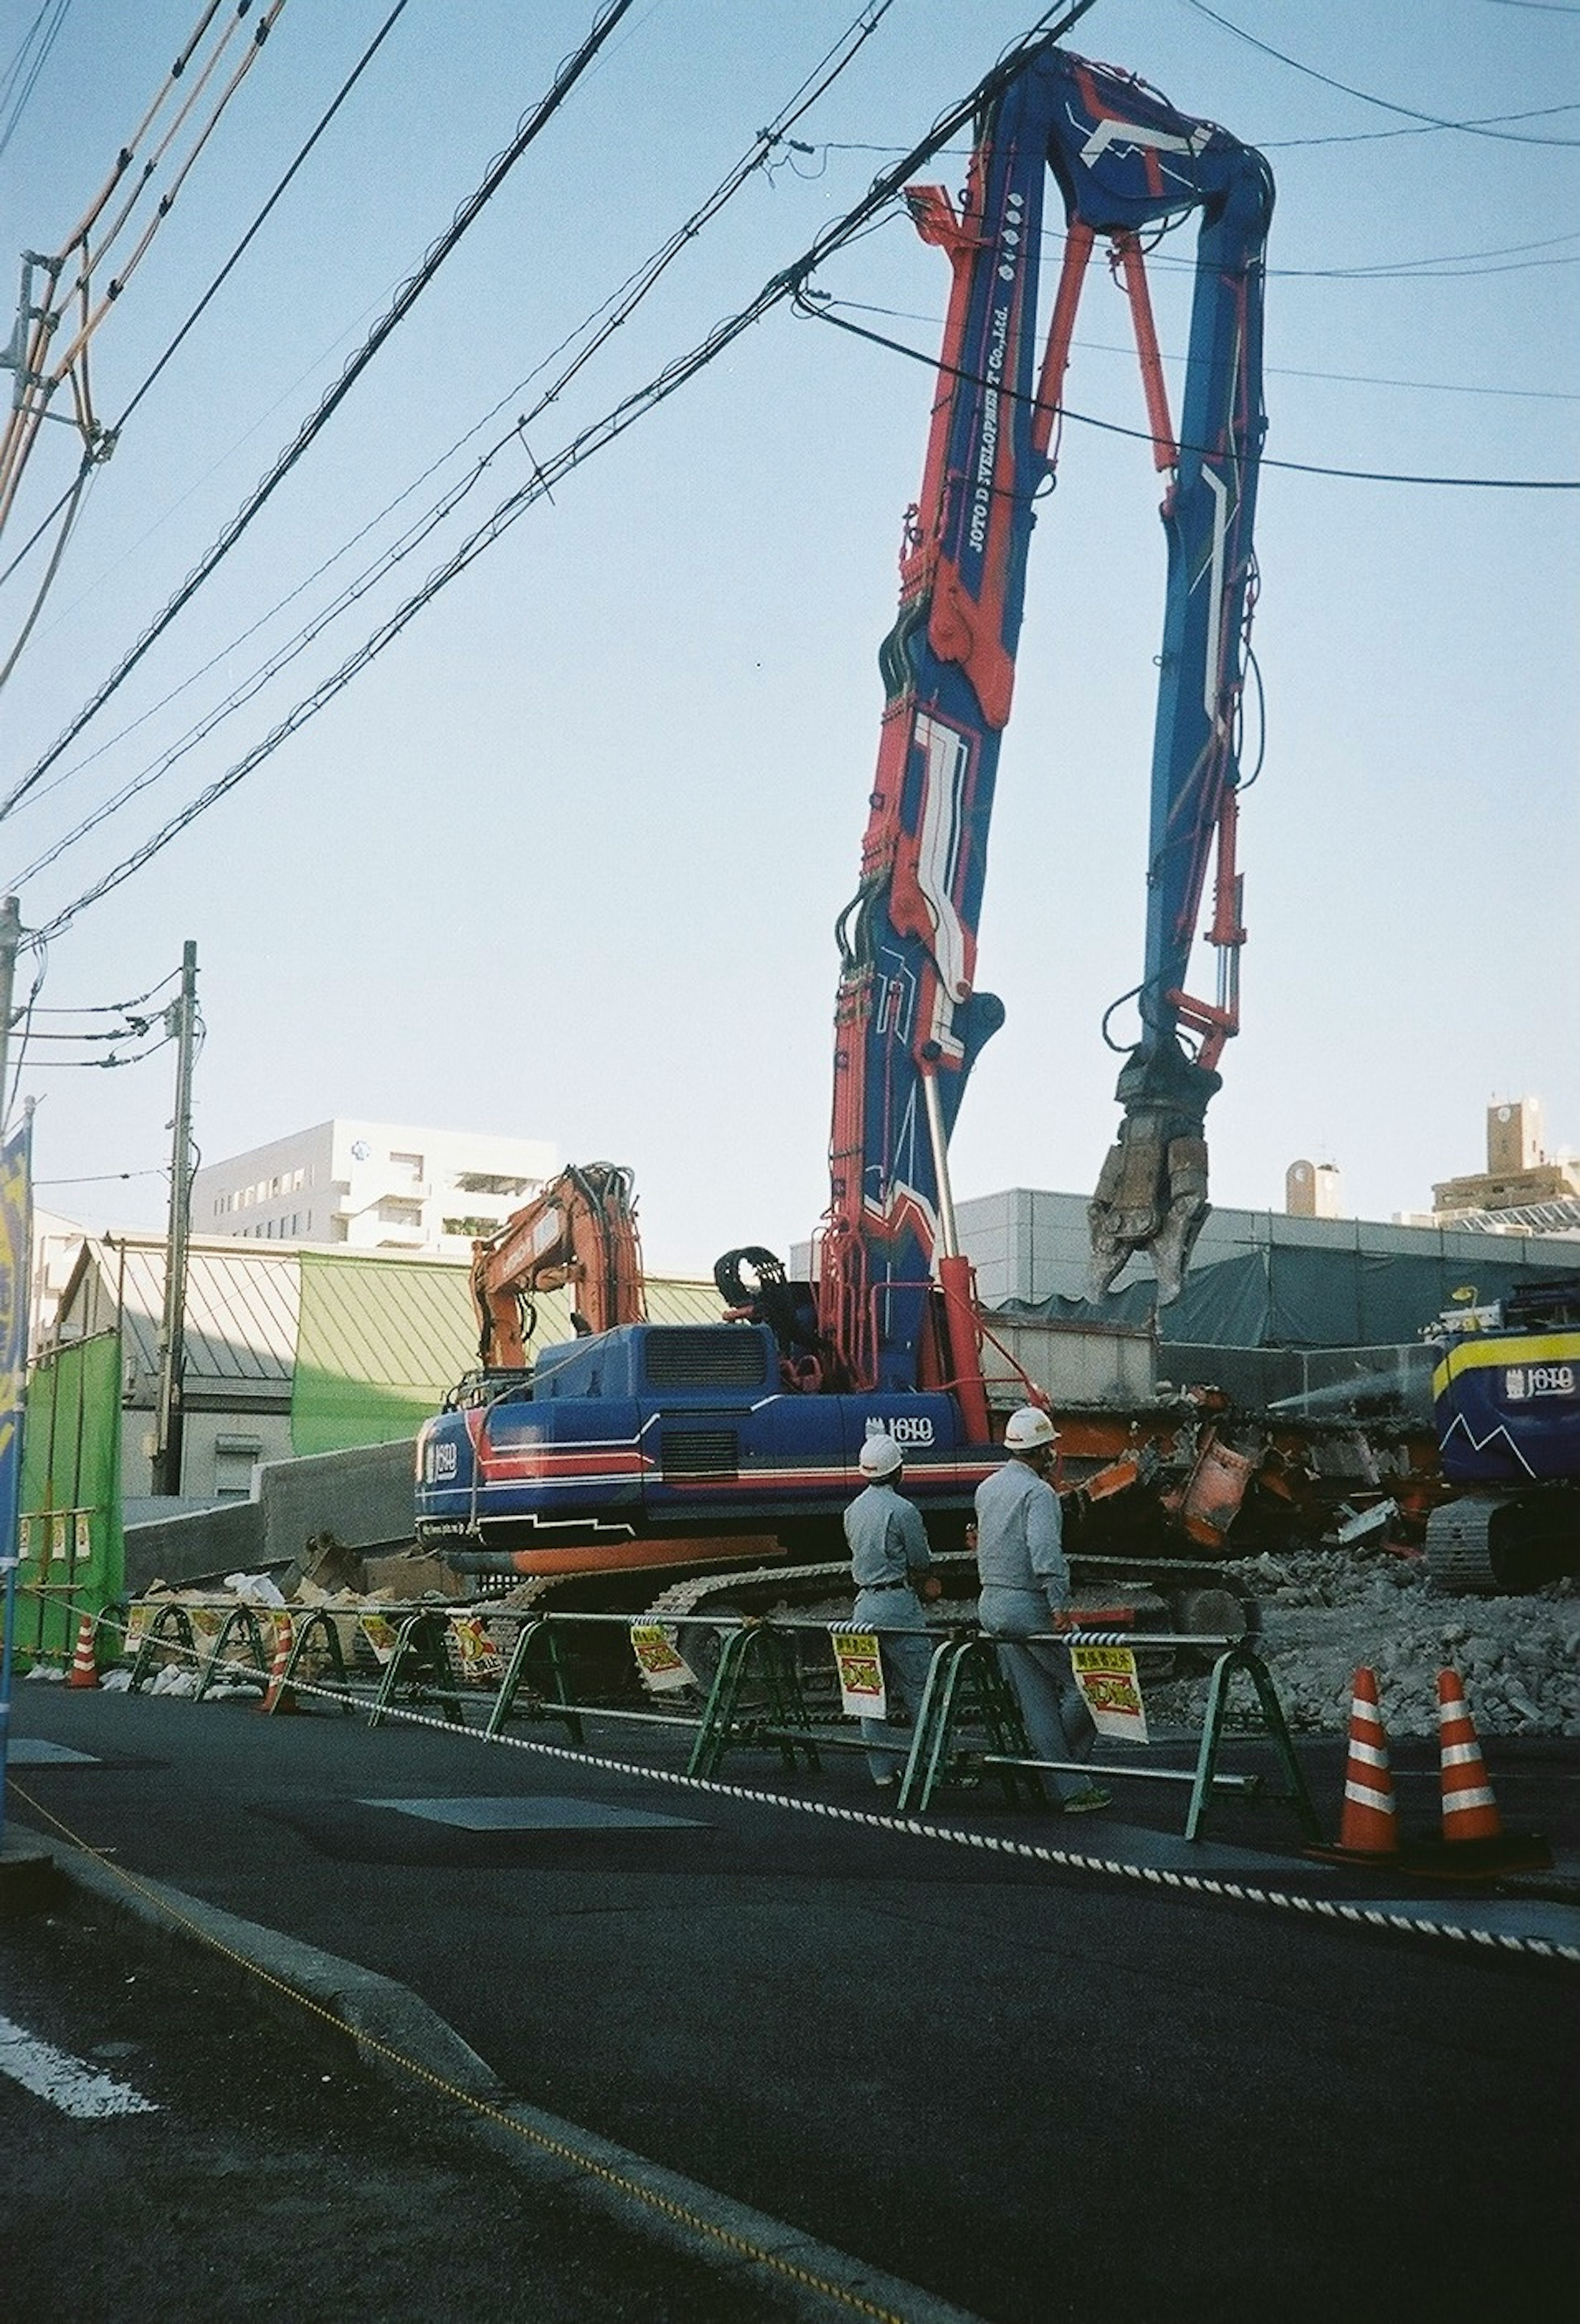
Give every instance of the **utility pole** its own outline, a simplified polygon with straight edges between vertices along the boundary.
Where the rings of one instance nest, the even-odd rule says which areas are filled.
[[[15,895],[6,895],[0,902],[0,1131],[4,1130],[4,1118],[8,1103],[7,1078],[9,1034],[12,1023],[15,963],[22,935],[19,901]]]
[[[161,1337],[158,1399],[152,1461],[152,1489],[155,1495],[179,1496],[181,1478],[183,1427],[184,1322],[191,1176],[191,1084],[197,1010],[197,945],[189,940],[184,945],[180,993],[165,1013],[166,1030],[178,1043],[178,1055],[166,1263],[166,1286]]]

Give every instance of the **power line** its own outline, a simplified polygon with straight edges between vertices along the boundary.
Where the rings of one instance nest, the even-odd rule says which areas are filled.
[[[39,78],[60,33],[69,6],[69,0],[43,0],[0,86],[0,105],[10,104],[10,110],[0,128],[0,155],[4,154],[22,118]],[[18,78],[25,70],[26,78],[14,97]]]
[[[221,0],[208,0],[198,23],[130,138],[121,146],[107,178],[58,253],[50,257],[24,254],[22,327],[13,350],[18,391],[0,438],[0,525],[8,520],[23,475],[54,395],[67,380],[71,383],[75,423],[88,457],[106,458],[113,445],[93,415],[87,357],[90,343],[144,258],[218,123],[255,61],[286,0],[266,0],[241,59],[215,97],[141,234],[102,293],[94,290],[94,275],[129,224],[152,180],[198,107],[254,0],[237,0],[233,18],[189,80],[186,76],[220,10]],[[175,101],[175,115],[138,171],[133,172],[140,148],[169,101]],[[53,344],[56,328],[71,305],[79,311],[62,354]],[[99,229],[117,195],[121,206]]]
[[[669,267],[790,139],[789,133],[843,73],[886,16],[894,0],[870,0],[702,204],[517,386],[347,544],[363,537],[439,468],[567,348],[583,341],[574,357],[541,392],[535,404],[477,459],[472,470],[326,606],[159,758],[46,848],[16,879],[23,885],[164,774],[229,715],[253,698],[329,625],[427,540],[472,491],[501,451],[519,440],[525,447],[527,429],[562,392],[596,352],[655,288]],[[346,551],[345,547],[204,668],[205,671],[262,627]],[[46,784],[43,795],[91,762],[95,753]],[[143,715],[145,720],[175,697],[173,692]]]
[[[85,493],[97,466],[91,454],[85,456],[63,502],[65,513],[53,549],[21,630],[0,671],[0,688],[7,683],[35,626],[60,569],[67,545],[80,512]]]
[[[1395,103],[1334,78],[1261,41],[1206,4],[1206,0],[1186,0],[1186,5],[1256,50],[1322,85],[1378,108],[1436,129],[1456,129],[1509,143],[1574,149],[1580,144],[1578,140],[1528,136],[1472,122],[1458,122]]]
[[[1381,280],[1467,279],[1488,274],[1528,271],[1536,266],[1576,263],[1580,254],[1572,251],[1557,258],[1527,259],[1522,254],[1556,250],[1560,244],[1580,241],[1580,232],[1571,232],[1528,243],[1467,253],[1334,267],[1268,266],[1263,270],[1269,280]],[[1158,258],[1159,266],[1176,271],[1194,271],[1192,262],[1163,253]],[[1519,265],[1501,266],[1483,263],[1511,257],[1522,259]],[[1065,235],[1051,231],[1043,238],[1049,243],[1063,243]]]
[[[135,1170],[60,1177],[34,1179],[34,1186],[51,1187],[120,1182],[149,1177],[168,1177],[168,1170],[162,1167]]]
[[[51,509],[41,521],[23,548],[0,575],[0,588],[9,581],[57,517],[73,497],[79,487],[75,479],[64,490]]]
[[[141,868],[337,696],[448,586],[556,484],[699,374],[767,314],[799,293],[808,278],[900,194],[908,179],[1038,56],[1073,27],[1093,1],[1074,0],[1057,25],[1044,31],[1049,10],[1031,37],[1013,46],[966,98],[948,110],[895,168],[881,175],[855,206],[818,235],[799,259],[767,281],[750,302],[714,327],[705,338],[573,438],[548,464],[535,463],[532,479],[505,498],[414,595],[390,614],[364,643],[222,776],[218,777],[130,855],[106,872],[28,938],[30,945],[45,944]]]
[[[1357,374],[1283,364],[1265,364],[1265,376],[1305,379],[1334,383],[1357,384],[1418,392],[1447,393],[1501,399],[1580,402],[1580,392],[1485,386],[1466,383],[1425,382],[1371,374]],[[894,320],[910,320],[942,330],[941,317],[847,299],[838,302],[845,311],[880,315]],[[1072,339],[1072,348],[1134,357],[1134,344],[1110,343],[1079,337]],[[1164,362],[1177,364],[1188,359],[1177,355],[1164,355]]]
[[[515,135],[430,250],[329,390],[180,587],[51,747],[0,803],[0,817],[11,812],[112,696],[212,574],[323,429],[358,379],[432,280],[513,168],[557,112],[635,0],[608,0],[576,53],[560,66],[548,92],[522,121]]]
[[[72,828],[54,838],[14,880],[20,889],[134,798],[159,780],[230,716],[252,700],[330,625],[420,546],[469,494],[502,447],[494,447],[455,488],[271,656],[154,761],[81,818]],[[57,776],[45,793],[93,762],[89,758]],[[205,670],[235,650],[234,643],[211,659]],[[278,605],[245,635],[250,635],[282,609]],[[162,703],[144,715],[152,716]]]
[[[1453,488],[1520,491],[1580,491],[1580,480],[1449,476],[1357,469],[1343,466],[1261,456],[1261,467],[1353,481]],[[814,303],[803,290],[796,296],[796,310],[806,318],[826,323],[893,353],[977,386],[994,385],[981,375],[939,363],[936,357],[848,320],[833,311],[825,300]],[[1157,446],[1164,441],[1150,431],[1105,421],[1060,404],[1055,408],[1059,418],[1102,431]],[[998,390],[1008,401],[1036,401],[1002,385]],[[1213,447],[1180,445],[1177,448],[1213,456]]]
[[[408,5],[410,0],[398,0],[235,249],[125,408],[114,433],[117,438],[134,411],[143,401],[223,286],[338,113]]]
[[[1573,102],[1505,114],[1459,119],[1420,116],[1401,127],[1288,138],[1252,137],[1247,141],[1260,152],[1279,152],[1315,146],[1356,143],[1449,132],[1490,131],[1514,123],[1551,118],[1580,111],[1580,105]],[[896,153],[900,149],[892,145],[862,141],[820,141],[810,150],[824,156],[835,152]],[[946,149],[943,158],[969,159],[969,147]],[[1504,5],[1538,5],[1538,0],[1503,0]],[[1521,142],[1567,143],[1571,141],[1527,140]],[[1580,5],[1564,12],[1580,14]]]
[[[171,1037],[167,1035],[143,1049],[128,1055],[71,1060],[35,1060],[28,1063],[27,1071],[30,1075],[42,1072],[86,1070],[112,1070],[146,1061],[170,1044]],[[19,1060],[18,1072],[20,1076],[21,1065]]]
[[[84,1004],[74,1006],[38,1007],[34,1013],[46,1016],[69,1015],[73,1016],[110,1014],[125,1016],[141,1008],[179,978],[182,971],[177,969],[171,972],[145,991],[126,1001],[110,1004]]]

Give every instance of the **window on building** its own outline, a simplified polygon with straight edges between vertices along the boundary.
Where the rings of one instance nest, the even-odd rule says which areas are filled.
[[[496,1231],[501,1222],[497,1218],[476,1215],[465,1215],[457,1217],[445,1217],[441,1222],[444,1235],[475,1239],[491,1236]]]
[[[467,1194],[480,1194],[511,1197],[516,1197],[535,1187],[539,1182],[529,1178],[476,1172],[457,1173],[455,1182],[457,1191]]]
[[[330,1222],[330,1240],[343,1243],[348,1240],[349,1222],[344,1216],[332,1215]]]
[[[217,1498],[227,1499],[245,1499],[251,1497],[254,1471],[263,1450],[261,1439],[254,1435],[220,1434],[215,1438],[213,1489]]]
[[[387,1197],[379,1204],[376,1214],[380,1223],[420,1228],[422,1222],[422,1206],[420,1202],[395,1197]]]
[[[301,1191],[304,1182],[304,1170],[300,1167],[297,1167],[291,1175],[291,1192]]]
[[[389,1157],[392,1167],[402,1173],[412,1181],[417,1182],[422,1180],[424,1157],[419,1153],[406,1153],[392,1151]]]
[[[244,1206],[248,1207],[253,1205],[254,1195],[254,1189],[250,1185],[243,1190],[241,1200]]]

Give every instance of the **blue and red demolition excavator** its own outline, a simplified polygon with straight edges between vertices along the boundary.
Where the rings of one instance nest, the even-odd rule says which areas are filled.
[[[1264,243],[1274,196],[1265,161],[1217,126],[1182,115],[1138,79],[1043,42],[984,105],[960,211],[940,188],[915,186],[906,196],[918,230],[947,254],[953,279],[921,495],[905,521],[899,617],[880,654],[887,699],[857,894],[841,918],[829,1206],[819,1231],[817,1286],[792,1283],[766,1251],[728,1253],[716,1272],[730,1320],[698,1327],[624,1320],[541,1354],[532,1369],[490,1372],[419,1439],[418,1535],[464,1567],[553,1572],[695,1561],[726,1536],[773,1533],[792,1554],[822,1548],[859,1479],[855,1460],[868,1430],[881,1425],[908,1445],[908,1489],[939,1519],[939,1545],[963,1531],[974,1488],[996,1458],[969,1262],[958,1251],[947,1153],[967,1077],[1004,1010],[976,982],[977,934],[1001,737],[1010,714],[1035,500],[1054,472],[1064,377],[1082,284],[1100,238],[1129,296],[1168,542],[1168,585],[1153,768],[1140,1037],[1119,1077],[1123,1119],[1091,1207],[1095,1278],[1105,1289],[1134,1252],[1151,1253],[1162,1300],[1174,1296],[1207,1204],[1204,1117],[1224,1043],[1237,1030],[1237,957],[1243,936],[1234,840],[1242,689],[1255,577],[1252,526],[1263,420],[1261,379]],[[1173,429],[1143,269],[1142,242],[1189,215],[1198,221],[1193,309],[1180,426]],[[1037,300],[1049,176],[1063,201],[1063,263],[1044,337]],[[1186,982],[1209,882],[1220,974],[1212,1002],[1191,998]]]

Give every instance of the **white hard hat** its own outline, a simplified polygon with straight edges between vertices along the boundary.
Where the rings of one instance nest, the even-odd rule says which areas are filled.
[[[862,1474],[873,1481],[880,1481],[898,1472],[903,1465],[904,1453],[898,1443],[886,1433],[875,1432],[867,1435],[858,1456],[858,1465]]]
[[[1050,1446],[1056,1443],[1058,1433],[1049,1414],[1039,1407],[1025,1406],[1012,1414],[1005,1429],[1004,1442],[1008,1451],[1023,1452]]]

